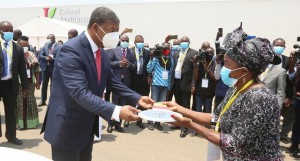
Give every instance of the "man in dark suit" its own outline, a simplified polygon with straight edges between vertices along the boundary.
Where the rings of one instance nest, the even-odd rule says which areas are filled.
[[[174,56],[174,64],[175,70],[173,75],[175,77],[173,86],[175,99],[176,103],[180,105],[189,109],[190,108],[191,94],[194,94],[195,90],[195,82],[193,74],[194,66],[193,62],[191,61],[194,56],[198,53],[197,51],[189,47],[190,42],[189,37],[185,36],[180,39],[181,50],[175,53]],[[188,134],[188,129],[186,128],[182,128],[181,132],[180,137],[184,137]]]
[[[47,96],[47,92],[48,88],[49,80],[52,79],[52,74],[54,66],[55,58],[56,58],[56,54],[60,48],[62,46],[55,42],[55,37],[53,34],[49,34],[47,37],[47,42],[41,50],[39,54],[40,64],[42,71],[42,90],[41,101],[38,105],[38,107],[40,107],[46,105]]]
[[[13,35],[13,27],[11,23],[7,21],[0,22],[1,38],[0,40],[1,42],[0,54],[2,55],[3,63],[3,67],[2,74],[0,82],[0,96],[3,100],[4,104],[5,115],[6,131],[5,135],[9,142],[18,145],[23,145],[22,141],[16,138],[16,118],[17,100],[17,96],[19,88],[19,75],[21,81],[24,92],[24,96],[26,97],[28,89],[27,77],[25,65],[24,53],[23,48],[18,45],[12,41]],[[1,127],[0,129],[0,137],[2,136]],[[1,125],[1,119],[0,122]]]
[[[117,106],[109,102],[102,100],[103,92],[107,86],[121,97],[127,100],[129,105],[139,105],[149,109],[154,101],[145,96],[141,96],[124,85],[113,73],[108,56],[103,49],[103,44],[117,44],[119,37],[115,43],[114,37],[109,37],[119,31],[119,18],[113,11],[105,7],[98,7],[92,12],[88,26],[87,31],[76,37],[66,42],[62,47],[58,53],[53,72],[52,87],[49,104],[43,126],[42,131],[45,131],[44,139],[51,144],[52,152],[52,159],[56,161],[91,161],[94,135],[99,135],[99,129],[98,125],[99,121],[99,116],[108,121],[112,119],[116,120],[123,119],[127,121],[135,121],[140,119],[135,113],[140,112],[136,108],[129,106]]]
[[[122,35],[120,38],[120,46],[117,47],[110,50],[108,54],[110,61],[111,66],[117,78],[125,85],[129,88],[130,88],[131,82],[131,73],[135,70],[136,60],[130,49],[128,48],[129,42],[129,37],[126,35]],[[108,125],[107,132],[111,133],[113,129],[114,126],[117,131],[124,133],[124,129],[120,126],[122,121],[118,122],[113,120],[111,120]],[[119,97],[116,93],[112,93],[112,103],[117,104],[122,106],[128,104],[127,101]]]
[[[289,57],[283,55],[284,50],[286,46],[284,45],[286,44],[285,40],[281,38],[276,38],[273,42],[274,49],[276,53],[282,60],[281,66],[286,70],[288,75],[286,79],[285,100],[284,100],[281,112],[281,114],[283,117],[283,122],[280,134],[280,139],[283,143],[287,144],[289,142],[288,139],[288,134],[292,128],[292,126],[294,118],[294,111],[292,103],[293,97],[293,85],[295,81],[295,69],[294,71],[295,63],[295,59],[293,59],[293,56]]]
[[[132,73],[131,85],[131,89],[132,89],[141,95],[146,96],[148,96],[150,92],[150,87],[148,83],[148,79],[149,75],[147,72],[147,65],[150,59],[150,55],[149,51],[144,48],[144,39],[142,35],[136,35],[135,38],[134,44],[135,42],[135,47],[133,48],[131,48],[131,53],[132,52],[136,59],[136,68]],[[143,129],[145,128],[144,123],[143,125],[142,121],[137,121],[136,125]],[[128,122],[124,122],[124,126],[127,127],[129,126]]]

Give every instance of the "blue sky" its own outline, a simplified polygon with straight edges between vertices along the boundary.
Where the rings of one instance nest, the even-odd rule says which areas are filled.
[[[91,4],[110,3],[139,3],[158,2],[173,2],[192,1],[236,1],[234,0],[0,0],[1,6],[0,4],[0,8],[8,8],[31,7],[50,6],[72,5],[84,5]]]

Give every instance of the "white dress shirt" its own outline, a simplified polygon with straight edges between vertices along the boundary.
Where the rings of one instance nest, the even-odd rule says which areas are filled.
[[[86,30],[85,33],[85,34],[91,46],[94,56],[95,59],[96,57],[96,52],[99,48],[95,43],[90,36]],[[120,114],[121,106],[116,105],[112,115],[111,119],[119,122],[120,120],[119,116]]]
[[[8,41],[7,50],[7,55],[8,67],[8,71],[7,76],[1,78],[1,80],[7,80],[12,79],[12,59],[13,51],[14,50],[10,51],[10,49],[13,49],[12,46],[12,41],[10,41],[9,43]],[[2,49],[6,46],[4,44],[6,41],[1,38],[1,45],[2,51],[6,49]],[[11,54],[10,56],[9,52],[11,52]]]

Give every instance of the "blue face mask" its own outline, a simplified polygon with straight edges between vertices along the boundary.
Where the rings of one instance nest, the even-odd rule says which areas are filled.
[[[13,38],[13,32],[3,32],[3,39],[8,42],[12,40]]]
[[[172,46],[173,50],[177,51],[181,49],[180,45],[173,45],[173,48]]]
[[[189,42],[181,42],[180,45],[180,47],[184,50],[188,48],[189,46]]]
[[[144,47],[144,43],[136,43],[136,47],[139,49],[142,49]]]
[[[125,41],[121,41],[120,46],[123,48],[127,48],[129,45],[129,43]]]
[[[280,46],[274,46],[274,50],[277,55],[281,55],[283,52],[285,48]]]
[[[233,71],[241,69],[242,68],[238,68],[233,70],[229,69],[224,66],[223,66],[220,73],[222,81],[225,82],[223,83],[229,86],[229,87],[233,87],[239,79],[246,75],[246,74],[237,79],[233,78],[230,77],[230,73]]]

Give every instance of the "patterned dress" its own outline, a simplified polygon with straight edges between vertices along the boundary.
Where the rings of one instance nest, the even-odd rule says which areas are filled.
[[[276,96],[268,89],[264,87],[256,87],[258,88],[253,88],[240,95],[223,115],[220,120],[221,140],[220,147],[222,151],[224,160],[239,160],[248,161],[252,160],[259,161],[283,161],[283,157],[279,146],[280,108]],[[234,89],[230,88],[223,101],[218,107],[213,115],[213,119],[217,120],[219,115],[227,102],[234,91]]]
[[[39,121],[38,110],[36,100],[34,93],[35,93],[35,80],[34,73],[39,72],[41,71],[40,67],[38,63],[33,63],[35,64],[32,64],[30,68],[29,67],[31,77],[26,80],[28,80],[29,88],[27,98],[24,98],[23,95],[23,91],[21,86],[19,86],[19,91],[17,99],[17,127],[21,129],[34,128],[36,128],[38,124],[39,126]]]

